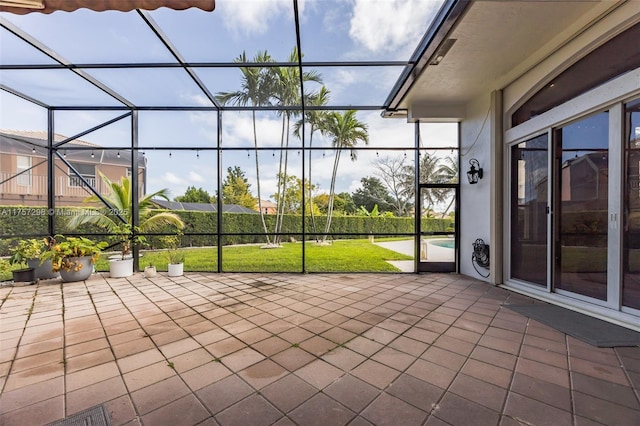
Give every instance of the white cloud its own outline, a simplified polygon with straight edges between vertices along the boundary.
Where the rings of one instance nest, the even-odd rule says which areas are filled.
[[[225,113],[223,120],[223,127],[222,142],[224,146],[239,146],[254,147],[253,121],[250,113],[246,112],[241,114],[235,113]],[[258,145],[262,147],[279,147],[282,131],[282,127],[281,119],[273,115],[271,119],[259,114],[256,118],[256,128]]]
[[[199,174],[193,171],[190,171],[188,177],[189,175],[189,180],[192,182],[196,182],[200,183],[205,182],[205,179]]]
[[[171,172],[167,172],[162,176],[161,181],[174,185],[185,185],[186,181],[178,176]]]
[[[393,52],[399,50],[404,53],[412,51],[415,47],[415,41],[420,39],[426,30],[432,18],[439,8],[442,2],[438,0],[355,0],[353,12],[349,34],[355,42],[374,52]]]
[[[216,13],[220,14],[225,25],[230,32],[236,34],[242,33],[246,35],[253,34],[264,34],[269,27],[271,21],[278,17],[280,14],[287,13],[291,10],[291,2],[288,0],[247,0],[243,1],[233,0],[216,0]]]
[[[189,121],[194,124],[195,124],[199,134],[203,136],[205,139],[213,142],[217,142],[217,114],[209,112],[197,111],[199,112],[189,112]]]

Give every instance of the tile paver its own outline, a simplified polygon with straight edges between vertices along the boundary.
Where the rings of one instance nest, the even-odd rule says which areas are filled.
[[[105,274],[94,274],[87,282],[71,283],[44,281],[32,286],[0,287],[0,319],[0,425],[42,425],[102,403],[115,426],[181,424],[186,425],[380,425],[411,424],[431,426],[454,425],[592,425],[601,424],[634,425],[640,423],[640,348],[596,348],[507,309],[504,304],[531,302],[525,297],[457,274],[226,274],[192,273],[170,280],[163,272],[151,281],[138,274],[114,281]]]

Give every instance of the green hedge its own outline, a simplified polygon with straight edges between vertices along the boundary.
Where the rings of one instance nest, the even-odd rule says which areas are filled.
[[[371,233],[381,237],[414,233],[414,218],[379,217],[375,218],[359,216],[333,216],[331,224],[331,239],[361,238]],[[31,237],[47,236],[48,219],[46,208],[37,208],[31,209],[18,206],[0,206],[0,255],[6,255],[10,246],[14,244],[16,234]],[[217,213],[189,211],[173,211],[182,218],[186,225],[182,239],[182,245],[187,247],[216,246],[218,242],[217,229]],[[241,235],[222,235],[222,245],[257,243],[265,242],[264,235],[245,235],[249,234],[263,234],[263,228],[259,214],[224,213],[222,220],[222,234],[243,234]],[[69,234],[74,233],[86,235],[103,234],[103,230],[91,225],[84,225],[76,229],[68,229],[67,222],[72,215],[81,213],[83,209],[69,207],[55,209],[55,234]],[[285,215],[283,219],[282,232],[284,241],[294,238],[300,241],[302,234],[302,217],[298,215]],[[422,222],[422,230],[436,232],[453,232],[453,220],[449,218],[444,219],[424,218]],[[151,235],[147,238],[150,248],[163,248],[160,237]],[[275,215],[266,215],[265,220],[270,236],[275,227]],[[307,216],[305,226],[308,239],[314,237],[311,219]],[[326,217],[315,217],[317,229],[321,232],[326,222]],[[168,228],[157,233],[172,233],[172,229]],[[110,237],[102,236],[102,240],[109,241]],[[343,234],[357,234],[351,236]]]

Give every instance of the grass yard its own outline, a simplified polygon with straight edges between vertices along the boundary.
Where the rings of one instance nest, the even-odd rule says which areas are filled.
[[[308,272],[397,272],[399,270],[385,261],[390,260],[411,260],[411,257],[380,247],[365,240],[343,240],[327,246],[317,246],[311,242],[305,246],[306,268]],[[263,249],[258,245],[223,246],[223,272],[302,272],[302,243],[284,243],[280,249]],[[217,248],[188,248],[182,249],[185,255],[185,271],[217,271]],[[140,261],[141,268],[152,263],[161,271],[166,271],[168,262],[163,251],[145,252]],[[108,271],[108,260],[102,259],[95,264],[98,271]]]
[[[334,241],[332,245],[318,246],[310,242],[305,245],[306,267],[307,272],[398,272],[399,270],[386,261],[391,260],[411,260],[411,257],[371,244],[367,239]],[[302,272],[302,243],[284,243],[280,249],[263,249],[258,245],[223,246],[223,272]],[[213,247],[181,249],[185,255],[184,271],[217,271],[217,248]],[[166,271],[168,262],[164,251],[144,251],[140,261],[140,269],[152,263],[160,271]],[[108,257],[104,253],[95,265],[97,271],[109,271]],[[11,273],[0,274],[0,281],[11,280]],[[397,240],[403,238],[393,239],[387,238],[383,241]]]

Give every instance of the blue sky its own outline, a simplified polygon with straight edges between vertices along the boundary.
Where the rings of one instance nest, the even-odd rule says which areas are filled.
[[[408,60],[442,2],[438,0],[300,0],[301,40],[305,61],[367,61]],[[216,11],[209,13],[194,9],[175,11],[164,9],[148,12],[187,62],[230,62],[244,50],[250,58],[260,50],[267,50],[276,61],[286,61],[295,43],[292,0],[237,1],[216,0]],[[107,12],[99,13],[81,10],[73,13],[57,12],[51,15],[33,14],[18,16],[4,13],[0,16],[40,40],[71,63],[93,63],[172,62],[173,58],[136,13]],[[85,71],[137,105],[198,106],[211,104],[186,74],[177,69],[92,69]],[[0,75],[1,82],[52,105],[118,105],[116,101],[64,69],[42,71],[3,71]],[[216,114],[206,112],[153,113],[140,112],[140,144],[146,146],[164,147],[190,145],[205,148],[215,143],[217,133]],[[401,72],[401,67],[334,67],[318,69],[331,93],[330,105],[381,105]],[[213,152],[174,152],[145,150],[149,162],[148,189],[153,190],[168,186],[176,196],[188,185],[201,186],[213,193],[216,183],[212,171],[216,158]],[[370,146],[412,146],[414,127],[402,120],[381,119],[379,111],[360,111],[357,117],[369,125]],[[45,110],[3,93],[0,97],[0,129],[47,130]],[[55,124],[57,133],[72,135],[121,114],[117,112],[82,112],[56,112]],[[24,43],[3,29],[0,33],[0,59],[3,64],[44,64],[52,62],[43,55],[24,49]],[[223,142],[225,146],[249,147],[253,145],[250,114],[227,112],[223,115]],[[338,191],[354,191],[362,177],[374,174],[371,163],[377,158],[374,151],[360,153],[357,162],[352,163],[346,155],[341,161]],[[198,68],[194,71],[213,94],[239,89],[240,72],[234,69]],[[81,138],[107,147],[129,144],[129,122],[125,120]],[[273,113],[264,113],[259,116],[259,145],[267,147],[280,145],[281,120]],[[263,198],[275,192],[276,155],[260,152]],[[242,150],[225,154],[222,166],[240,165],[251,181],[255,180],[254,153]],[[429,145],[455,146],[455,132],[450,125],[425,126]],[[328,150],[314,158],[314,182],[327,191],[333,157]],[[291,174],[301,176],[300,162],[293,157]],[[328,146],[329,142],[316,135],[313,146]],[[403,155],[400,150],[377,155]]]

